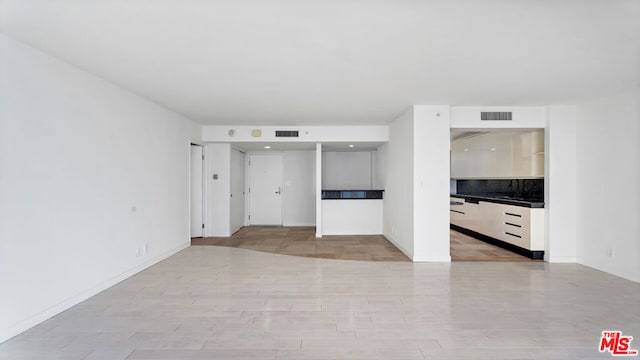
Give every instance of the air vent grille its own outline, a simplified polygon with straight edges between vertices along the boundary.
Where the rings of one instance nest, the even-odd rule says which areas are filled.
[[[282,130],[278,130],[275,132],[275,136],[278,137],[299,137],[299,131]]]
[[[481,112],[481,121],[490,120],[511,121],[512,119],[512,112]]]

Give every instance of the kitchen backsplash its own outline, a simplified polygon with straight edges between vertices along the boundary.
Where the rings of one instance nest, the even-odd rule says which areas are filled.
[[[544,179],[488,179],[486,180],[456,180],[456,184],[457,194],[470,195],[488,195],[492,196],[497,195],[540,200],[544,200]]]

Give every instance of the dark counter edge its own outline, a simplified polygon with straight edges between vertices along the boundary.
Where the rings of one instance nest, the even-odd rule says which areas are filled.
[[[453,224],[449,224],[451,229],[472,237],[477,239],[491,244],[508,250],[531,259],[534,260],[544,260],[544,251],[533,251],[526,249],[520,247],[500,240]]]
[[[321,190],[322,194],[321,200],[383,200],[384,189],[366,190],[330,190],[324,189]],[[367,195],[364,197],[342,197],[341,193],[349,193],[352,192],[363,192]],[[326,197],[324,193],[340,193],[340,197]]]
[[[463,198],[469,198],[478,200],[488,202],[525,207],[532,208],[544,208],[544,202],[531,202],[519,200],[502,199],[498,198],[487,197],[470,195],[450,194],[450,197]]]

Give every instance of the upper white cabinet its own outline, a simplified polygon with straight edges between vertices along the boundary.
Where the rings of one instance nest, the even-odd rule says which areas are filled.
[[[544,177],[544,130],[538,131],[533,131],[520,134],[515,134],[512,136],[513,162],[513,173],[514,177]]]
[[[526,131],[495,131],[477,134],[451,141],[451,177],[456,179],[473,178],[523,178],[544,177],[544,130],[530,130]]]

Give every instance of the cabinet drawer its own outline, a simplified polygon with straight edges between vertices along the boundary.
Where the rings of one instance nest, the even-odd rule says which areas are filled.
[[[465,203],[464,199],[452,197],[450,197],[450,201],[453,202],[461,203],[461,205],[450,205],[450,223],[458,226],[462,226],[463,222],[466,215]]]
[[[528,233],[522,233],[518,234],[517,232],[505,231],[502,236],[501,240],[520,247],[527,249],[529,249],[530,245],[530,239]]]
[[[521,207],[507,205],[503,205],[502,212],[502,229],[501,240],[524,248],[529,249],[530,239],[530,209]]]

